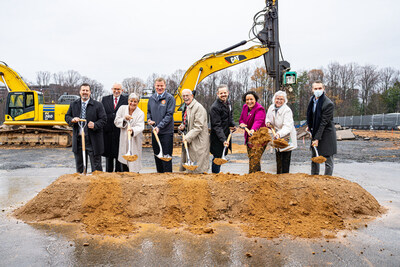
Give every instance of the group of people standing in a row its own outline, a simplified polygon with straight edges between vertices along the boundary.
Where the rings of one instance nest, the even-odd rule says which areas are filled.
[[[106,156],[106,172],[118,171],[139,172],[141,168],[143,131],[144,127],[144,113],[138,106],[140,97],[133,92],[127,97],[122,94],[122,85],[117,83],[112,86],[112,95],[106,96],[99,102],[90,98],[90,84],[83,83],[80,88],[80,94],[81,98],[71,103],[70,107],[65,117],[66,122],[73,127],[73,142],[72,149],[74,153],[77,172],[83,173],[82,141],[78,124],[80,119],[86,119],[87,123],[84,129],[85,133],[85,148],[91,161],[92,171],[97,170],[102,171],[101,156]],[[209,119],[211,127],[210,135],[207,110],[194,98],[191,89],[185,89],[181,92],[185,107],[182,117],[182,123],[178,128],[183,134],[183,141],[187,142],[190,159],[195,162],[198,167],[193,171],[187,172],[203,173],[209,171],[209,153],[213,155],[211,166],[212,173],[219,173],[221,166],[213,162],[215,158],[221,158],[223,153],[227,154],[232,145],[228,138],[229,134],[236,130],[236,126],[233,120],[233,110],[228,100],[229,94],[228,86],[221,84],[217,89],[217,98],[211,106]],[[262,105],[257,102],[259,98],[256,92],[250,91],[244,94],[242,99],[244,103],[239,122],[240,127],[249,129],[249,133],[245,131],[244,136],[249,158],[249,173],[261,171],[261,156],[265,149],[267,144],[254,148],[249,140],[250,136],[263,127],[275,129],[273,138],[283,138],[288,139],[289,146],[285,148],[276,150],[277,173],[288,173],[291,159],[291,153],[297,146],[297,136],[294,124],[292,111],[287,104],[288,100],[285,91],[277,91],[273,98],[273,103],[266,111]],[[173,147],[175,100],[173,96],[166,91],[166,81],[162,78],[156,78],[154,86],[156,92],[149,98],[147,110],[147,123],[153,128],[152,143],[157,172],[172,172],[172,160],[165,161],[157,157],[160,152],[160,148],[153,132],[157,134],[164,154],[172,155]],[[319,154],[327,158],[325,166],[325,175],[332,175],[333,169],[333,156],[336,152],[336,135],[333,120],[334,104],[325,94],[325,88],[321,81],[315,81],[312,86],[313,95],[310,100],[307,112],[307,119],[308,129],[312,136],[312,145],[317,147]],[[122,157],[129,151],[139,157],[136,161],[128,162]],[[185,171],[183,165],[187,160],[186,150],[182,148],[180,171]],[[319,164],[312,163],[311,174],[319,174]],[[252,157],[255,148],[259,151],[259,157]],[[312,148],[313,157],[316,153]]]

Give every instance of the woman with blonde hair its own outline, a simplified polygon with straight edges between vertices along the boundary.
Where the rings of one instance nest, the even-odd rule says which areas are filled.
[[[279,91],[274,94],[273,103],[268,109],[266,117],[266,125],[271,128],[275,128],[275,139],[289,137],[289,146],[285,148],[276,148],[277,174],[285,173],[289,173],[290,164],[291,158],[291,151],[297,148],[297,135],[296,130],[294,126],[293,114],[291,108],[287,104],[288,101],[286,92],[282,91]]]
[[[137,107],[139,102],[139,97],[136,93],[131,93],[128,98],[128,105],[123,105],[119,108],[115,118],[114,123],[116,127],[121,128],[120,136],[120,140],[118,160],[124,165],[123,167],[124,171],[135,172],[139,172],[142,166],[141,160],[142,156],[142,144],[144,125],[144,113],[141,109]],[[132,154],[138,156],[137,160],[129,162],[122,157],[129,151],[128,142],[128,135],[131,139],[130,146],[130,150]]]

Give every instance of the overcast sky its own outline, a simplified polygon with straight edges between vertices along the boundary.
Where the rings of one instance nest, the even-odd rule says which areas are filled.
[[[72,69],[101,83],[108,89],[114,81],[121,81],[125,78],[135,76],[145,80],[153,73],[168,75],[179,69],[185,70],[206,53],[221,50],[242,40],[247,40],[254,14],[265,7],[265,0],[205,0],[199,1],[169,0],[126,1],[120,0],[107,1],[101,0],[2,0],[0,15],[2,19],[2,27],[0,33],[0,61],[4,61],[26,79],[35,82],[37,71],[49,71],[53,73]],[[279,0],[280,42],[285,60],[290,62],[293,70],[297,71],[325,67],[332,62],[347,63],[372,64],[381,67],[392,67],[400,70],[400,15],[396,14],[400,9],[400,0]],[[256,64],[252,61],[244,64]]]

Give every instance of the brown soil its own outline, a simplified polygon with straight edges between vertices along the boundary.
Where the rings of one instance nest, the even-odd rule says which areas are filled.
[[[285,148],[289,146],[288,142],[285,140],[280,138],[280,139],[273,140],[273,147],[278,148]]]
[[[396,131],[378,130],[352,130],[353,134],[354,134],[357,136],[364,138],[366,137],[371,138],[383,139],[400,140],[400,131]]]
[[[326,158],[322,156],[317,156],[319,157],[312,157],[311,160],[316,163],[320,164],[326,161],[327,160]]]
[[[190,165],[184,164],[182,165],[185,169],[193,171],[196,169],[197,169],[198,166],[196,165]]]
[[[131,162],[136,161],[138,157],[137,155],[123,155],[123,158],[128,161]]]
[[[228,162],[226,159],[220,158],[215,158],[213,161],[216,165],[220,165],[224,164]]]
[[[285,174],[281,175],[267,174],[262,172],[244,175],[229,174],[186,174],[180,173],[158,174],[108,173],[96,172],[92,175],[86,176],[77,174],[61,176],[25,205],[16,210],[14,214],[17,218],[27,222],[56,223],[60,221],[78,223],[82,225],[87,233],[117,236],[130,234],[138,231],[137,224],[152,223],[168,228],[182,228],[197,234],[211,233],[215,231],[213,222],[222,221],[239,227],[249,236],[272,238],[282,235],[290,235],[296,237],[312,238],[321,236],[332,237],[338,230],[351,228],[351,221],[370,218],[382,213],[383,209],[372,195],[356,184],[342,178],[327,176],[313,176],[305,174]]]
[[[267,127],[263,127],[261,128],[255,132],[254,133],[250,138],[249,136],[249,143],[256,147],[261,147],[266,144],[268,144],[269,141],[271,141],[271,137],[269,133],[269,131]]]

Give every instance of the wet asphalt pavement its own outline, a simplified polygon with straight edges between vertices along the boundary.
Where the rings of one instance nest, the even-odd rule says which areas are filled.
[[[73,155],[70,149],[0,149],[0,266],[322,266],[400,266],[400,150],[381,149],[390,145],[390,141],[369,142],[365,141],[343,141],[338,143],[339,153],[335,159],[334,175],[342,177],[359,184],[373,195],[380,203],[388,209],[387,213],[356,231],[341,231],[336,239],[293,239],[284,237],[270,240],[261,238],[246,238],[237,230],[225,224],[219,224],[214,235],[198,236],[182,231],[164,229],[150,225],[142,225],[142,230],[128,239],[117,239],[109,237],[93,237],[81,234],[76,225],[50,225],[27,224],[8,216],[14,209],[24,204],[61,175],[75,172]],[[310,167],[308,145],[300,142],[300,148],[292,154],[291,173],[301,172],[309,173]],[[234,154],[229,156],[230,162],[222,166],[222,172],[244,173],[248,171],[247,154]],[[155,172],[154,159],[150,148],[144,148],[143,173]],[[274,154],[266,150],[262,166],[263,171],[275,173]],[[173,163],[176,169],[179,158],[174,156]],[[240,143],[241,139],[237,136],[235,140]]]

